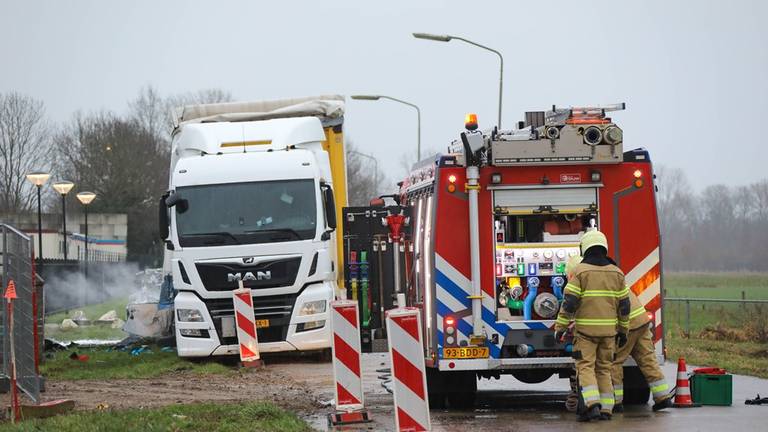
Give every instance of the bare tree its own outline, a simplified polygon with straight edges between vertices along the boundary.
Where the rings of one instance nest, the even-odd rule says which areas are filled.
[[[29,210],[33,204],[34,188],[26,182],[25,175],[36,170],[49,170],[51,161],[49,147],[49,129],[44,117],[44,106],[42,102],[16,92],[0,95],[0,213],[15,213]]]
[[[351,140],[347,140],[346,145],[348,200],[350,206],[366,206],[372,198],[378,197],[385,190],[385,185],[388,184],[388,180],[382,171],[371,160],[358,150]]]
[[[165,189],[167,184],[170,154],[167,148],[156,145],[156,138],[135,119],[124,119],[108,111],[90,115],[77,114],[56,136],[54,140],[58,155],[60,170],[71,173],[78,187],[96,192],[99,197],[92,205],[94,211],[124,213],[128,214],[128,247],[129,259],[133,259],[156,251],[157,225],[149,222],[156,217],[155,201]]]

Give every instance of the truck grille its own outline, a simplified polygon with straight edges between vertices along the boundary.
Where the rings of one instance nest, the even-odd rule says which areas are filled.
[[[257,329],[257,336],[260,343],[286,341],[291,314],[298,294],[253,297],[255,319],[269,319],[270,327]],[[233,299],[211,299],[203,300],[213,320],[214,326],[220,341],[224,345],[237,345],[237,336],[222,337],[222,317],[234,317]]]
[[[301,257],[295,257],[261,262],[254,264],[234,263],[195,263],[196,268],[206,290],[211,291],[230,291],[238,288],[238,280],[242,279],[245,287],[257,289],[262,288],[282,287],[294,285],[301,262]]]

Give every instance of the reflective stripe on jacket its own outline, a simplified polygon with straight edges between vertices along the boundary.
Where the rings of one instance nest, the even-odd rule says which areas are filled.
[[[638,297],[630,290],[629,294],[630,304],[630,314],[629,316],[630,320],[629,329],[632,330],[639,328],[647,324],[650,320],[647,315],[647,311],[640,301]]]
[[[565,287],[564,294],[567,298],[560,310],[556,323],[556,329],[563,330],[571,321],[575,321],[576,331],[587,336],[614,336],[619,328],[624,332],[628,331],[630,311],[626,308],[623,312],[619,310],[619,303],[623,300],[625,307],[628,301],[630,290],[625,286],[624,275],[620,269],[613,265],[599,266],[583,263],[576,267],[572,278]],[[576,307],[571,311],[566,309]]]

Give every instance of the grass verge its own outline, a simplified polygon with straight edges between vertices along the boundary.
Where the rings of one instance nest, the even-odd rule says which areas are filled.
[[[762,378],[768,378],[768,348],[766,344],[751,342],[734,342],[693,338],[689,339],[683,338],[677,331],[667,331],[666,344],[668,358],[673,361],[680,357],[684,357],[689,365],[721,367],[732,373],[754,376]]]
[[[197,362],[193,362],[178,357],[176,352],[161,352],[158,347],[150,347],[151,352],[144,352],[136,356],[132,355],[129,351],[118,351],[103,349],[78,349],[55,352],[41,364],[41,373],[48,379],[74,380],[89,379],[99,380],[114,379],[128,379],[151,378],[174,372],[184,372],[202,374],[234,373],[235,369],[210,359]],[[90,358],[86,361],[73,360],[68,357],[75,351],[81,355],[86,355]]]
[[[305,422],[294,415],[270,403],[259,402],[239,404],[197,404],[170,406],[154,409],[111,410],[83,412],[43,419],[37,419],[25,421],[18,425],[0,424],[0,431],[10,431],[19,432],[49,430],[66,432],[139,431],[147,432],[158,431],[220,431],[224,432],[257,431],[301,432],[312,430]]]

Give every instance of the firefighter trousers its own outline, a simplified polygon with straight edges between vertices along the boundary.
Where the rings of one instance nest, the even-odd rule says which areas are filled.
[[[611,369],[613,362],[615,347],[615,337],[591,337],[576,332],[574,339],[574,350],[581,353],[575,361],[577,376],[583,399],[588,409],[596,404],[601,404],[601,412],[611,413],[614,405],[614,395],[611,377]]]
[[[662,371],[657,361],[655,349],[648,323],[636,329],[630,330],[627,336],[627,343],[622,347],[617,349],[616,355],[612,369],[612,379],[616,404],[623,403],[624,390],[623,383],[623,365],[629,356],[634,359],[650,388],[655,402],[662,400],[669,394],[669,388]]]

